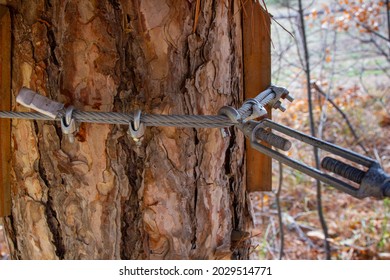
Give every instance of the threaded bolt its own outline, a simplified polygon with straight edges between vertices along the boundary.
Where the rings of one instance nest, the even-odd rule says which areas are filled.
[[[274,147],[284,151],[288,151],[291,147],[291,145],[292,145],[290,141],[282,137],[272,133],[273,132],[268,132],[262,128],[258,128],[256,131],[255,135],[257,139],[261,140],[269,144]]]
[[[326,170],[327,170],[359,184],[361,183],[364,176],[365,176],[365,172],[359,169],[344,163],[338,160],[329,157],[325,157],[322,161],[320,166]]]

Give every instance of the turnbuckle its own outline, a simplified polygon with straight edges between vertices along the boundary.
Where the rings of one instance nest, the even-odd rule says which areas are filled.
[[[383,171],[378,162],[372,159],[341,147],[297,131],[267,119],[265,119],[254,127],[249,127],[245,124],[241,128],[245,135],[250,138],[251,146],[260,152],[288,166],[314,178],[354,197],[360,199],[367,197],[372,197],[382,199],[386,197],[390,197],[390,176]],[[348,180],[359,184],[359,188],[354,186],[320,170],[293,159],[258,142],[258,131],[264,130],[264,128],[269,128],[325,151],[327,151],[341,158],[366,167],[368,170],[364,171],[334,158],[326,157],[322,160],[321,164],[322,168],[330,172],[338,175]]]

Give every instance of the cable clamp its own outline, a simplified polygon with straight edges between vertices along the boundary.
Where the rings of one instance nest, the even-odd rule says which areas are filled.
[[[145,130],[145,126],[142,122],[141,124],[141,109],[140,111],[139,109],[134,112],[134,120],[129,123],[129,128],[128,133],[132,138],[137,145],[140,145],[141,143],[142,138],[144,135]]]
[[[270,88],[274,93],[275,94],[275,98],[269,102],[269,104],[272,108],[277,109],[278,109],[283,112],[286,111],[286,107],[281,103],[280,99],[286,99],[290,102],[292,102],[294,101],[294,97],[290,95],[288,90],[287,89],[283,87],[279,87],[274,85],[271,85]]]
[[[70,106],[66,108],[65,114],[61,119],[61,128],[62,132],[68,136],[68,139],[70,143],[74,143],[74,136],[75,134],[78,130],[75,119],[72,116],[74,108],[73,106]]]

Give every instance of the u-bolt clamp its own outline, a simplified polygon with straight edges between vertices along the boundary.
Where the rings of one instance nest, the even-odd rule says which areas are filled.
[[[66,108],[65,114],[61,119],[61,128],[62,132],[68,136],[68,139],[70,143],[74,143],[74,135],[77,131],[77,127],[75,119],[72,116],[74,108],[73,106],[70,106]]]
[[[286,107],[281,103],[280,99],[286,99],[290,102],[294,102],[294,98],[290,95],[288,90],[287,89],[283,87],[279,87],[271,84],[270,89],[274,92],[275,96],[275,97],[268,105],[275,109],[278,109],[283,112],[286,111]]]
[[[139,145],[141,142],[141,138],[143,137],[145,130],[145,126],[142,122],[141,124],[141,109],[140,111],[139,109],[134,112],[134,119],[133,121],[129,123],[129,128],[128,133],[136,143],[137,144]]]

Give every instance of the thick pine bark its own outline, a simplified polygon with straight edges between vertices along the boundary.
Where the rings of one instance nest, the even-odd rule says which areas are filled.
[[[37,121],[12,120],[13,165],[12,178],[12,216],[6,220],[11,237],[13,258],[30,259],[199,259],[248,258],[249,241],[243,238],[250,219],[247,209],[244,182],[244,140],[242,134],[231,129],[231,137],[222,138],[219,129],[187,129],[164,127],[148,128],[141,146],[136,146],[126,133],[127,127],[114,125],[82,124],[74,144],[70,144],[62,134],[58,123]],[[159,0],[107,1],[50,1],[37,0],[12,4],[13,36],[12,89],[14,96],[23,85],[56,100],[89,111],[111,111],[130,112],[138,107],[149,113],[180,114],[216,114],[220,107],[228,104],[237,105],[242,98],[242,46],[240,1],[202,0],[196,31],[193,33],[196,1],[163,1]],[[25,110],[14,103],[14,110]]]

